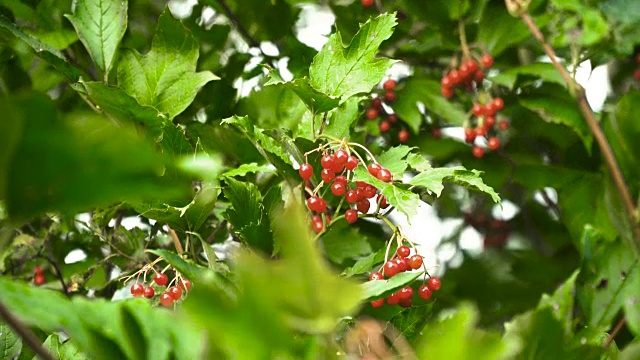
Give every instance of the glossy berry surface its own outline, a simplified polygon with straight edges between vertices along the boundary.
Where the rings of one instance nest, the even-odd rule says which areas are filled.
[[[335,157],[332,155],[323,155],[321,159],[321,166],[325,169],[331,169],[336,165],[335,161]]]
[[[368,199],[364,199],[357,202],[356,206],[359,212],[360,212],[364,214],[368,213],[368,212],[370,208],[370,203]]]
[[[413,295],[413,288],[412,290],[411,286],[405,286],[400,290],[399,295],[400,299],[403,300],[411,299]]]
[[[314,217],[313,215],[311,222],[311,226],[315,233],[319,233],[323,231],[324,227],[324,225],[321,217],[317,215],[315,215]]]
[[[162,286],[166,285],[168,281],[168,278],[166,274],[162,273],[156,273],[154,276],[154,281],[157,285]]]
[[[349,171],[353,171],[358,165],[359,164],[359,160],[354,156],[349,156],[345,165],[345,166]]]
[[[334,182],[331,187],[331,189],[332,193],[336,196],[342,196],[346,191],[346,187],[344,183],[338,182]]]
[[[34,284],[38,286],[43,285],[46,281],[46,280],[45,276],[41,273],[37,273],[34,277]]]
[[[371,304],[373,308],[379,308],[383,306],[385,302],[385,301],[384,297],[383,299],[379,299],[377,300],[371,301]]]
[[[398,133],[398,140],[402,143],[404,143],[408,141],[410,136],[408,131],[404,129]]]
[[[391,91],[395,90],[397,84],[395,80],[391,79],[387,79],[383,84],[383,89],[387,91]]]
[[[369,280],[384,280],[384,276],[379,272],[374,272],[370,274]]]
[[[169,293],[165,292],[160,297],[160,303],[165,307],[169,307],[174,303],[174,299]]]
[[[191,290],[193,286],[192,282],[190,280],[186,279],[182,279],[182,280],[180,283],[180,287],[182,290],[187,292]]]
[[[432,294],[432,292],[427,285],[421,285],[418,291],[418,296],[421,298],[425,300],[429,300],[431,298]]]
[[[439,290],[441,286],[441,282],[440,278],[436,277],[432,277],[427,281],[427,285],[431,291],[437,291]]]
[[[487,53],[482,56],[480,60],[481,64],[484,68],[488,68],[492,66],[494,62],[493,57],[489,54]]]
[[[169,288],[167,292],[168,293],[171,295],[174,300],[179,300],[182,296],[182,292],[183,292],[181,288],[176,286],[173,286]]]
[[[334,180],[335,178],[335,173],[333,170],[324,168],[321,172],[321,176],[322,180],[326,183],[328,183]]]
[[[398,292],[394,292],[394,293],[390,295],[386,298],[386,302],[390,305],[395,305],[399,304],[400,300],[400,298]]]
[[[400,272],[400,268],[399,267],[395,262],[390,260],[385,263],[384,268],[384,274],[389,278],[399,273]]]
[[[150,299],[154,297],[155,293],[154,289],[150,286],[148,286],[144,288],[144,292],[143,294],[146,298]]]
[[[139,297],[143,295],[144,291],[144,287],[143,285],[139,283],[136,283],[132,285],[130,289],[131,294],[135,297]]]
[[[355,223],[358,219],[358,214],[357,210],[351,209],[349,209],[345,211],[345,218],[347,222],[351,224]]]
[[[299,171],[300,176],[305,180],[307,180],[311,178],[313,174],[313,168],[310,164],[306,163],[300,166]]]
[[[347,191],[345,196],[346,200],[349,204],[353,204],[359,201],[359,198],[357,190],[353,189],[351,189]]]
[[[410,254],[411,250],[408,246],[404,245],[399,247],[398,248],[396,252],[400,258],[407,258]]]
[[[409,258],[408,263],[409,267],[414,270],[419,269],[423,264],[423,260],[422,256],[418,255],[414,255]]]
[[[369,174],[371,174],[373,176],[377,176],[378,173],[382,168],[379,164],[375,163],[371,163],[370,165],[369,163],[368,169],[367,167]]]
[[[487,142],[487,146],[490,150],[494,150],[494,151],[500,148],[500,140],[496,137],[490,137]]]
[[[384,182],[390,182],[392,178],[392,175],[390,171],[384,168],[379,170],[376,176],[378,179]]]
[[[484,155],[484,149],[480,147],[474,147],[472,151],[474,157],[478,158],[482,158]]]

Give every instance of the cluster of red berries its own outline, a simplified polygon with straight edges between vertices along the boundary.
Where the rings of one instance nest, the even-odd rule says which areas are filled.
[[[35,285],[40,286],[44,284],[46,280],[41,268],[38,266],[37,265],[34,269],[34,276],[33,281]]]
[[[180,279],[179,286],[170,286],[160,295],[159,302],[165,307],[170,307],[176,301],[180,300],[183,296],[183,292],[187,292],[191,290],[193,284],[187,279]],[[150,285],[146,286],[142,283],[136,282],[131,286],[130,291],[134,297],[139,297],[143,296],[149,299],[153,299],[156,293],[154,287]],[[157,286],[162,287],[166,286],[168,282],[168,276],[165,274],[156,272],[154,276],[153,281]],[[175,280],[177,283],[177,277]]]
[[[640,53],[639,53],[635,56],[635,60],[638,65],[638,66],[634,72],[633,75],[634,80],[639,81],[640,81]]]
[[[358,212],[365,214],[369,211],[371,205],[369,200],[377,196],[379,190],[372,185],[356,180],[355,186],[350,186],[349,175],[360,163],[357,157],[349,154],[346,149],[340,149],[332,153],[325,153],[321,159],[321,176],[323,184],[330,184],[330,191],[335,197],[343,197],[349,205],[355,205],[355,209],[347,209],[344,214],[346,221],[352,224],[358,220]],[[320,185],[307,200],[307,207],[312,211],[318,214],[326,213],[327,204],[324,198],[316,194],[321,188]],[[392,173],[377,163],[371,163],[368,167],[369,174],[384,182],[392,182]],[[313,175],[313,166],[308,163],[303,163],[299,169],[299,174],[305,180],[309,180]],[[316,233],[324,231],[324,224],[320,215],[314,215],[311,220],[311,226]],[[378,196],[378,204],[382,210],[389,206],[384,196]],[[325,216],[325,222],[330,223],[332,218]]]
[[[487,140],[487,149],[494,151],[499,149],[501,144],[500,139],[496,136],[499,131],[505,131],[508,127],[508,121],[504,119],[495,120],[498,118],[498,112],[502,110],[504,106],[504,102],[502,98],[496,97],[487,102],[486,104],[474,103],[471,111],[475,118],[475,126],[465,127],[464,131],[465,137],[465,141],[470,144],[474,144],[477,137],[485,137]],[[485,154],[485,148],[478,146],[474,146],[472,152],[475,157],[480,158]]]
[[[460,67],[452,70],[441,79],[441,91],[443,96],[447,98],[452,98],[455,94],[455,88],[458,87],[464,88],[468,91],[473,91],[474,87],[479,87],[483,80],[484,80],[485,74],[483,69],[487,69],[493,66],[493,57],[488,53],[481,55],[480,62],[481,68],[474,59],[469,59],[462,61]]]
[[[383,98],[385,104],[388,105],[396,100],[396,93],[395,91],[397,83],[394,79],[388,79],[383,84],[384,93],[383,97],[378,96],[373,98],[370,105],[365,112],[365,118],[370,121],[372,121],[380,119],[378,127],[381,133],[388,133],[393,126],[397,126],[399,120],[397,114],[393,113],[387,113],[383,106]],[[409,140],[409,131],[402,127],[397,134],[399,142],[404,143]]]
[[[395,257],[385,263],[383,267],[383,273],[379,272],[372,272],[369,278],[371,280],[384,280],[385,276],[389,279],[399,273],[411,270],[416,270],[423,266],[423,258],[418,254],[411,256],[411,250],[407,245],[399,246],[396,252]],[[378,308],[384,305],[385,302],[390,305],[399,305],[403,307],[410,307],[412,304],[412,299],[415,292],[411,286],[407,285],[387,297],[372,301],[371,304],[374,308]],[[439,278],[435,277],[430,277],[426,284],[421,285],[418,290],[418,296],[424,300],[428,300],[432,297],[432,292],[440,289],[441,282]]]

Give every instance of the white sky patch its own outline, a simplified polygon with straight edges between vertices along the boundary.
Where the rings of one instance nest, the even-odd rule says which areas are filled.
[[[86,253],[83,250],[79,249],[75,249],[68,253],[66,257],[64,259],[64,263],[67,264],[71,264],[79,262],[84,261],[87,257]]]
[[[492,217],[496,219],[507,221],[511,219],[516,216],[520,212],[520,208],[512,202],[504,198],[500,204],[495,204],[492,209]]]
[[[180,19],[184,19],[192,15],[193,7],[199,2],[196,0],[171,0],[168,4],[169,9],[173,16]]]
[[[332,31],[332,27],[335,22],[335,16],[327,6],[322,6],[315,4],[304,4],[300,6],[302,9],[298,20],[295,25],[295,33],[300,42],[319,51],[328,40],[328,36]]]

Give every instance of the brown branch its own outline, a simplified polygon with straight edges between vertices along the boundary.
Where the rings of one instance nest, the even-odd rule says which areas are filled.
[[[608,347],[613,341],[618,332],[620,331],[625,324],[626,320],[624,316],[618,321],[618,322],[613,329],[609,336],[603,344],[603,347]]]
[[[21,337],[23,341],[40,359],[47,360],[56,360],[42,345],[42,343],[38,337],[23,323],[14,315],[10,311],[2,301],[0,301],[0,318],[6,323]]]
[[[177,235],[175,231],[169,227],[168,226],[168,231],[174,243],[174,245],[178,254],[181,254],[185,251],[184,250]]]
[[[601,151],[610,174],[612,177],[619,194],[624,205],[629,219],[635,231],[636,242],[640,245],[640,228],[636,216],[636,209],[630,193],[614,154],[587,100],[585,91],[580,85],[576,83],[567,70],[558,60],[554,50],[545,40],[542,33],[529,14],[525,12],[521,15],[521,19],[529,29],[533,36],[541,45],[544,51],[569,88],[575,90],[576,100],[583,115]]]
[[[248,44],[249,46],[254,47],[260,48],[259,43],[248,31],[240,21],[239,19],[233,11],[224,0],[215,0],[223,10],[229,19],[244,39]]]

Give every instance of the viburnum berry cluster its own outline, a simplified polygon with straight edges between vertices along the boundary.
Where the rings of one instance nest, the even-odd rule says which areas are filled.
[[[44,275],[40,266],[36,266],[34,269],[34,276],[33,281],[35,285],[40,286],[44,284],[46,280],[45,276]]]
[[[152,300],[158,293],[162,292],[158,299],[159,303],[165,307],[170,307],[177,301],[181,300],[186,293],[191,290],[193,285],[190,280],[185,278],[175,269],[175,275],[170,282],[166,273],[172,266],[168,266],[159,272],[155,269],[155,265],[164,259],[158,258],[153,263],[145,265],[138,271],[132,275],[122,278],[125,282],[136,276],[136,282],[130,288],[130,293],[135,297],[144,297]],[[148,272],[154,272],[153,280],[147,283],[147,276]],[[141,275],[143,279],[140,281]]]
[[[358,220],[359,214],[367,214],[371,208],[370,199],[374,199],[378,207],[374,215],[379,215],[380,210],[388,209],[389,205],[385,197],[379,194],[378,189],[372,185],[359,181],[353,181],[353,171],[366,162],[352,147],[359,147],[364,149],[373,160],[367,167],[369,174],[384,182],[392,182],[393,178],[391,172],[376,162],[374,157],[362,145],[339,140],[335,140],[305,154],[306,160],[311,153],[321,152],[320,166],[322,169],[320,173],[321,182],[315,188],[311,188],[311,179],[314,174],[314,167],[307,162],[300,165],[299,174],[307,183],[306,189],[308,196],[306,203],[309,209],[316,214],[311,217],[311,227],[317,233],[321,233],[325,228],[325,224],[332,224],[332,216],[338,215],[344,202],[350,207],[344,211],[344,217],[347,222],[353,224]],[[330,193],[339,200],[339,204],[333,214],[328,207],[326,198]]]
[[[397,138],[399,142],[404,143],[408,141],[410,135],[408,131],[400,122],[396,113],[385,111],[385,107],[390,109],[392,108],[391,104],[396,100],[396,91],[397,82],[392,79],[387,79],[382,85],[383,94],[377,94],[373,97],[369,106],[365,112],[365,118],[369,121],[379,121],[378,126],[381,134],[389,134],[394,127],[398,127]]]
[[[633,74],[633,76],[634,80],[639,81],[640,81],[640,53],[639,53],[635,55],[635,60],[638,65],[635,70]]]
[[[476,138],[486,138],[486,148],[493,151],[499,150],[501,143],[498,135],[500,131],[508,130],[509,124],[505,118],[499,117],[499,112],[504,108],[504,100],[500,97],[493,97],[488,93],[482,90],[482,86],[485,76],[485,71],[492,67],[494,62],[493,57],[486,52],[476,60],[472,55],[462,60],[460,66],[449,71],[441,80],[441,90],[443,97],[452,98],[456,95],[456,88],[472,93],[473,104],[468,117],[465,122],[464,130],[465,142],[473,145],[472,154],[479,159],[485,155],[485,148],[476,144]]]
[[[369,280],[374,281],[388,279],[400,273],[408,271],[417,270],[424,266],[423,257],[419,255],[416,248],[410,243],[414,249],[415,254],[411,256],[411,248],[406,245],[399,246],[391,259],[386,260],[384,264],[379,271],[373,272],[370,275]],[[374,308],[378,308],[382,306],[386,303],[390,305],[399,305],[406,308],[411,306],[415,292],[413,287],[408,284],[385,298],[378,299],[370,302]],[[429,279],[420,286],[417,291],[417,295],[424,300],[429,300],[432,296],[432,292],[440,289],[441,282],[438,277],[431,277],[429,274]],[[425,275],[428,275],[428,273],[425,266]]]

